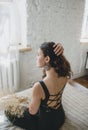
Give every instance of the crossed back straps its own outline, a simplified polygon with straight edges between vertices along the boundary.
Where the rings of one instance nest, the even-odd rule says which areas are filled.
[[[40,81],[40,83],[45,93],[45,99],[43,100],[43,104],[47,107],[52,107],[54,109],[60,108],[59,107],[61,104],[61,99],[64,87],[56,94],[52,95],[50,95],[48,90],[44,82],[42,81]]]

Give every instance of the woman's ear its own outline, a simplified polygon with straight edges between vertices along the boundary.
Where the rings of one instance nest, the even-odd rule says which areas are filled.
[[[45,62],[48,63],[49,63],[50,59],[50,57],[48,56],[45,57]]]

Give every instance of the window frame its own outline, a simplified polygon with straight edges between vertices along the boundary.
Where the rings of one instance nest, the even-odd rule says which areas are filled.
[[[9,40],[9,45],[12,44],[16,44],[20,46],[20,48],[21,48],[25,47],[23,48],[27,47],[27,17],[26,4],[26,0],[22,0],[21,2],[17,0],[13,1],[15,0],[6,0],[2,1],[4,2],[0,1],[0,5],[4,5],[2,6],[7,5],[8,6],[12,4],[13,6],[15,3],[15,7],[13,8],[18,9],[20,18],[20,24],[18,24],[22,26],[21,27],[19,30],[19,35],[21,36],[20,40],[16,41],[18,42],[14,41],[14,42]],[[12,22],[10,18],[11,24]],[[12,28],[13,32],[14,32],[14,31]],[[20,6],[20,10],[19,8]],[[10,33],[12,33],[11,31]],[[21,7],[22,6],[24,7]],[[19,22],[19,19],[18,20]],[[12,25],[13,27],[13,24]]]
[[[85,2],[85,6],[84,13],[83,22],[82,29],[80,42],[84,43],[88,43],[88,1],[86,0]]]

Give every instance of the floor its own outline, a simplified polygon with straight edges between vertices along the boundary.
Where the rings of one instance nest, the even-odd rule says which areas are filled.
[[[74,79],[74,81],[75,81],[80,84],[87,88],[88,88],[88,75],[85,75],[85,76]]]

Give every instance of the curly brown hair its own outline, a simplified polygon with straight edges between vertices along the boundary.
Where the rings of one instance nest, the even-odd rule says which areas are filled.
[[[48,56],[50,57],[50,62],[49,63],[50,67],[53,67],[58,74],[58,76],[65,76],[63,77],[67,76],[69,79],[71,76],[71,68],[70,64],[63,54],[62,54],[58,56],[56,55],[54,51],[54,47],[53,47],[55,43],[53,42],[43,42],[45,43],[41,44],[40,49],[42,50],[45,57]]]

